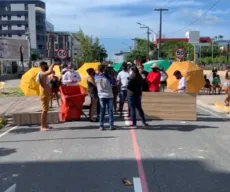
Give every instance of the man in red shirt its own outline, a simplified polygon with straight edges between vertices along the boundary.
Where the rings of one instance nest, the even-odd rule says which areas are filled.
[[[149,73],[146,79],[147,83],[148,83],[149,91],[152,92],[159,92],[160,90],[160,83],[161,75],[158,67],[157,64],[153,64],[152,68],[152,72]]]

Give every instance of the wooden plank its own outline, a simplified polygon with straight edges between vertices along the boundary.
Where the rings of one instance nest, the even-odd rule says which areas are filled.
[[[196,114],[196,95],[192,94],[167,93],[154,93],[145,92],[142,96],[142,105],[146,118],[147,119],[176,120],[195,120],[197,119]],[[140,119],[139,115],[137,119]]]
[[[39,125],[41,120],[41,112],[33,112],[29,113],[17,113],[13,114],[13,122],[14,124],[19,126],[22,125]],[[50,111],[48,114],[47,122],[50,123],[58,123],[59,121],[59,112],[57,111]]]

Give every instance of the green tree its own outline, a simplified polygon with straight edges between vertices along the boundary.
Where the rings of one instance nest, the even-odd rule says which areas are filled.
[[[176,49],[181,48],[185,49],[187,54],[188,59],[193,59],[194,53],[194,46],[188,43],[182,42],[177,42],[169,41],[171,42],[167,42],[162,45],[161,53],[162,51],[162,57],[166,59],[170,59],[175,58],[174,54],[176,50]]]
[[[75,38],[80,41],[80,50],[78,54],[74,59],[77,63],[88,62],[100,61],[101,62],[105,60],[108,57],[107,52],[103,45],[100,44],[100,42],[99,38],[95,38],[95,40],[93,40],[93,37],[87,35],[81,30],[78,32],[73,34],[73,38]]]
[[[127,55],[126,60],[129,61],[137,60],[143,63],[147,61],[146,60],[147,58],[151,59],[155,59],[156,57],[156,48],[153,43],[154,42],[149,42],[149,44],[147,40],[138,38],[135,38],[136,46],[130,53],[130,54]],[[149,49],[150,53],[146,53],[148,52],[148,45],[149,45]]]

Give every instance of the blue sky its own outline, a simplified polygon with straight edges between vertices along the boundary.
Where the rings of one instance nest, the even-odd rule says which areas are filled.
[[[163,35],[166,37],[184,37],[187,30],[198,30],[201,32],[201,36],[208,36],[212,37],[218,35],[222,35],[226,38],[230,37],[230,27],[229,23],[230,13],[230,0],[222,0],[207,14],[195,23],[187,28],[182,30],[179,30],[186,26],[210,8],[217,0],[67,0],[45,0],[47,8],[47,19],[55,25],[55,30],[64,31],[78,31],[80,28],[86,33],[95,37],[99,37],[109,53],[110,57],[116,52],[129,50],[129,46],[133,46],[132,38],[137,37],[146,38],[146,30],[139,27],[136,23],[137,21],[149,26],[154,32],[158,32],[159,28],[159,13],[152,10],[155,8],[168,8],[170,11],[163,13]],[[150,38],[153,39],[153,33]]]

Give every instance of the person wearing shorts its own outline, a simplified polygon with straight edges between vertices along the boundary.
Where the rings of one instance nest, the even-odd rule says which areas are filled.
[[[42,107],[41,120],[41,126],[40,130],[42,131],[46,131],[52,128],[53,127],[48,127],[47,121],[47,117],[49,109],[49,105],[51,93],[51,88],[50,88],[48,76],[51,74],[55,65],[56,64],[53,64],[49,67],[47,63],[47,62],[42,61],[40,64],[41,71],[37,74],[36,80],[39,85],[40,94],[40,98]]]

